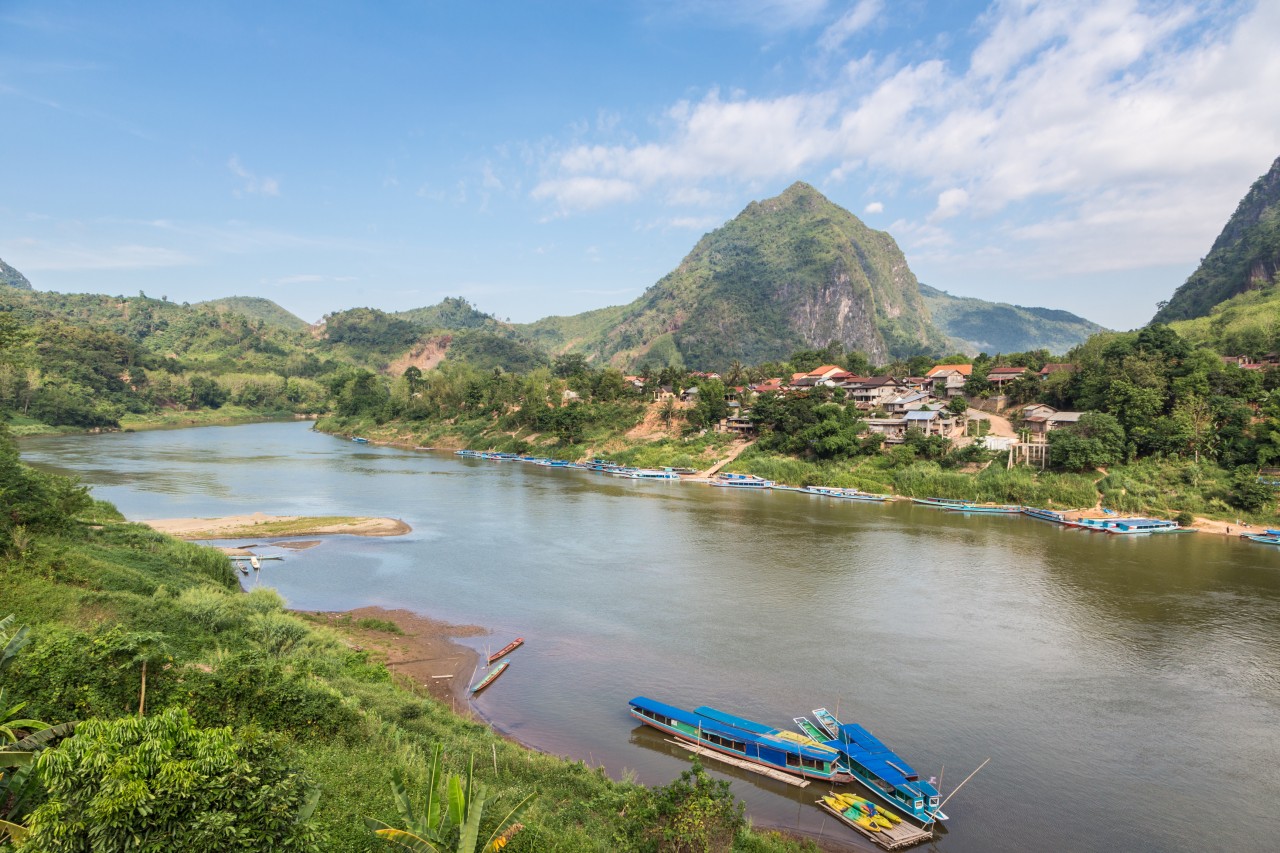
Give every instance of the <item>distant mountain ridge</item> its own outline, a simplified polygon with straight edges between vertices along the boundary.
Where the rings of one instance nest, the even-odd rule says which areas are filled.
[[[19,271],[7,263],[0,259],[0,286],[7,286],[22,289],[29,290],[33,289],[31,284],[27,278]]]
[[[1046,349],[1055,354],[1065,353],[1097,332],[1106,331],[1103,326],[1064,310],[1029,307],[953,295],[921,283],[920,288],[934,325],[950,339],[949,350],[974,355],[984,352],[990,354],[1018,352]]]
[[[288,311],[273,301],[262,297],[232,296],[196,303],[196,307],[207,307],[222,313],[238,314],[253,319],[259,319],[267,324],[295,331],[299,331],[309,328],[311,324]]]
[[[1268,172],[1256,181],[1242,200],[1200,265],[1153,317],[1154,324],[1207,316],[1216,305],[1256,287],[1273,282],[1280,268],[1280,158],[1276,158]]]

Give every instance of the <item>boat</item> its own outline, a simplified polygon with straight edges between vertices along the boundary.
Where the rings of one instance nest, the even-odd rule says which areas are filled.
[[[629,702],[630,713],[637,720],[679,740],[760,768],[806,779],[837,783],[850,782],[853,777],[841,763],[839,750],[808,739],[797,739],[794,734],[777,729],[706,707],[691,712],[640,695]]]
[[[817,486],[807,486],[800,489],[793,490],[809,494],[840,499],[881,502],[889,501],[890,495],[867,493],[854,489]]]
[[[816,801],[819,806],[853,829],[858,831],[875,844],[886,850],[901,850],[930,841],[933,837],[932,830],[920,829],[903,821],[900,817],[889,810],[856,796],[845,793],[827,795]]]
[[[1031,507],[1022,507],[1022,513],[1030,517],[1059,524],[1067,524],[1065,514],[1061,512],[1050,510]]]
[[[932,781],[923,781],[907,762],[858,724],[843,724],[824,707],[813,711],[814,717],[821,728],[833,737],[824,744],[840,751],[846,768],[854,779],[877,799],[897,809],[910,819],[927,828],[936,822],[947,820],[947,816],[940,811],[939,793]]]
[[[1023,512],[1023,507],[1016,505],[973,504],[958,506],[946,506],[942,508],[947,511],[980,514],[1019,514]]]
[[[796,724],[799,730],[808,736],[821,742],[830,736],[826,733],[806,717],[798,717],[793,720]]]
[[[1136,517],[1115,518],[1079,518],[1072,521],[1064,521],[1063,523],[1075,528],[1117,534],[1173,533],[1191,529],[1181,527],[1176,521]]]
[[[368,444],[370,440],[364,437],[354,436],[351,438],[352,442],[363,444]]]
[[[715,479],[709,481],[710,485],[718,487],[745,488],[771,488],[775,485],[772,481],[753,475],[729,473],[722,473],[717,475]]]
[[[487,663],[491,665],[521,646],[524,642],[524,637],[518,637],[498,651],[488,656]]]
[[[261,569],[261,563],[259,559],[256,555],[251,555],[249,558],[249,562],[252,568],[256,571]]]
[[[952,508],[974,506],[977,502],[972,500],[931,497],[921,498],[911,497],[913,503],[941,508]]]
[[[617,476],[633,479],[642,480],[673,481],[681,480],[679,474],[668,470],[648,469],[630,469],[622,472],[617,472]]]
[[[1280,545],[1280,535],[1254,534],[1244,534],[1242,538],[1266,544],[1276,545]]]
[[[510,664],[510,661],[503,661],[487,673],[484,678],[471,687],[470,691],[472,695],[476,695],[490,686],[506,671]]]

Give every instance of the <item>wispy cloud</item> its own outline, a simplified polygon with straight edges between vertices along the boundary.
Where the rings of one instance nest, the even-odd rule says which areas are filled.
[[[846,56],[846,73],[805,90],[763,98],[711,89],[702,97],[673,103],[649,136],[627,144],[572,144],[547,161],[532,197],[552,203],[561,215],[611,204],[671,198],[798,177],[816,172],[839,180],[898,187],[908,197],[938,200],[914,230],[920,247],[948,245],[946,232],[981,224],[993,238],[1033,241],[1051,233],[1116,255],[1149,238],[1152,228],[1172,225],[1164,262],[1199,254],[1249,183],[1269,165],[1280,145],[1280,53],[1273,48],[1280,26],[1280,4],[1265,1],[1249,6],[1181,0],[1152,4],[1131,0],[1047,2],[995,2],[973,25],[980,38],[967,59],[954,64],[940,54],[906,60],[863,54]],[[863,1],[824,30],[817,43],[836,54],[886,9]],[[826,7],[813,2],[793,11],[812,22]],[[1103,199],[1114,201],[1129,216],[1104,216]],[[1179,210],[1178,224],[1140,211]]]
[[[867,204],[864,209],[864,213],[869,214],[878,214],[884,212],[884,204],[878,201],[875,201]]]
[[[260,176],[250,171],[241,164],[238,156],[233,155],[228,162],[228,168],[231,173],[242,180],[240,187],[232,192],[238,198],[247,195],[259,195],[271,197],[277,197],[280,193],[279,181],[276,177]]]
[[[347,283],[357,281],[355,276],[340,276],[316,274],[296,274],[271,279],[265,278],[260,280],[262,284],[281,286],[289,286],[301,284],[339,283]]]
[[[185,266],[197,263],[195,258],[181,251],[163,247],[129,244],[95,247],[76,245],[51,245],[35,240],[15,240],[15,251],[5,250],[10,257],[20,257],[22,269],[36,271],[79,271],[140,269]]]

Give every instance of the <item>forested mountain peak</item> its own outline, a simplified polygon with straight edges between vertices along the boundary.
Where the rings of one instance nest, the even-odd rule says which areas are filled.
[[[1276,158],[1269,171],[1253,184],[1199,266],[1168,302],[1161,305],[1152,322],[1167,322],[1207,316],[1214,306],[1248,290],[1273,282],[1280,269],[1280,158]]]
[[[22,289],[31,290],[32,286],[27,278],[19,271],[1,259],[0,260],[0,286],[8,286]]]

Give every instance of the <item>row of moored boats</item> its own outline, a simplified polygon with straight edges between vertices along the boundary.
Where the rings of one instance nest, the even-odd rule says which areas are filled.
[[[1084,517],[1068,518],[1068,513],[1019,505],[1001,505],[964,500],[931,497],[927,498],[911,498],[914,503],[930,506],[946,511],[975,514],[1019,514],[1071,528],[1116,534],[1137,534],[1194,532],[1194,528],[1184,527],[1174,521],[1141,517],[1122,517],[1109,514],[1103,517]]]
[[[928,831],[948,817],[941,811],[940,793],[933,779],[924,779],[901,757],[859,724],[843,723],[824,707],[813,711],[813,717],[796,717],[794,730],[777,728],[745,719],[705,706],[689,711],[642,696],[630,700],[630,714],[640,722],[704,750],[768,770],[834,785],[857,784],[869,797],[838,793],[826,805],[869,834],[892,829],[904,817]]]

